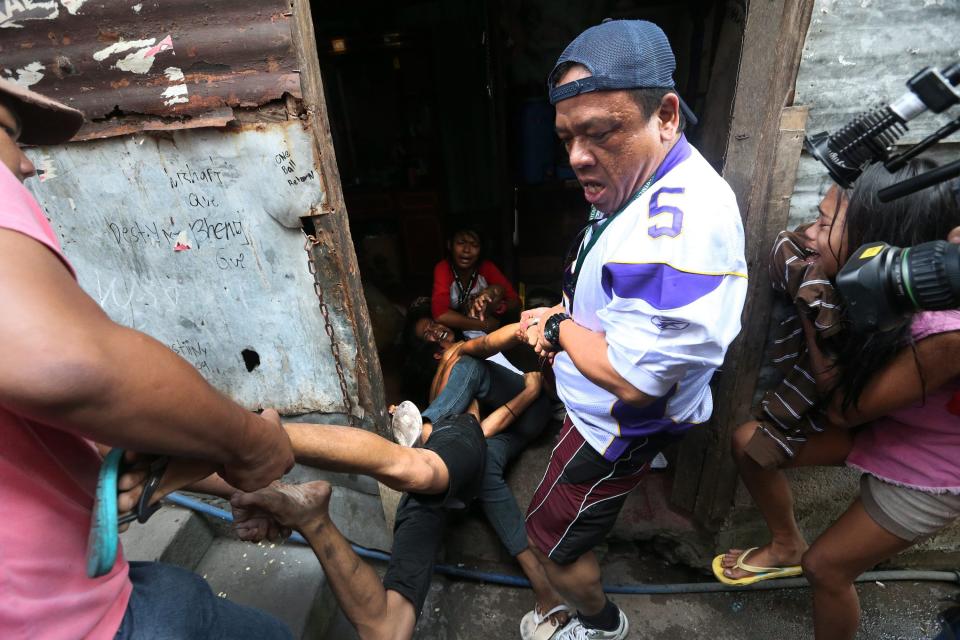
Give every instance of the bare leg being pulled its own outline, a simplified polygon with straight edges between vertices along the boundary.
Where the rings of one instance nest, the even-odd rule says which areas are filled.
[[[299,531],[309,543],[321,564],[341,609],[364,640],[405,640],[411,638],[416,622],[416,614],[412,603],[395,591],[385,589],[376,572],[360,559],[330,519],[328,508],[331,494],[331,486],[325,482],[319,481],[298,485],[287,485],[279,482],[253,493],[237,492],[231,499],[236,521],[234,527],[241,539],[256,540],[263,538],[263,516],[271,516],[279,525]]]
[[[285,423],[285,427],[290,438],[297,462],[331,471],[369,475],[391,488],[404,492],[414,492],[424,494],[439,494],[445,491],[449,482],[448,470],[436,453],[427,449],[401,446],[363,429],[330,425],[299,423]],[[160,485],[151,500],[152,504],[169,493],[185,488],[228,498],[235,490],[216,475],[217,467],[200,461],[180,458],[170,460]],[[119,481],[120,493],[118,500],[121,513],[130,511],[139,499],[145,477],[144,470],[135,470],[123,475]]]

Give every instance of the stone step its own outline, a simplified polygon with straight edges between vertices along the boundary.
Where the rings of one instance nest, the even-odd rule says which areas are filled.
[[[341,610],[338,609],[325,635],[321,640],[361,640],[356,631],[347,619]]]
[[[188,569],[194,569],[209,548],[214,538],[214,532],[204,519],[192,511],[173,505],[165,504],[145,524],[133,523],[127,531],[120,536],[125,556],[128,560],[141,561],[159,561],[179,566]]]
[[[226,538],[216,538],[194,571],[207,580],[215,594],[237,603],[254,607],[276,616],[288,625],[295,638],[323,638],[338,610],[319,563],[310,548],[296,543],[248,543]]]

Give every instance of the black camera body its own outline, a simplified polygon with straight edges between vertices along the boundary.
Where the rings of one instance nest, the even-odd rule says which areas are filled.
[[[867,244],[855,250],[837,276],[838,288],[847,305],[848,317],[858,330],[890,330],[905,323],[915,311],[960,308],[960,246],[940,240],[906,248],[892,247],[880,242]],[[940,70],[928,67],[919,72],[907,82],[908,92],[891,103],[862,113],[832,135],[824,132],[805,138],[805,149],[824,165],[833,179],[842,187],[849,188],[869,164],[883,161],[888,171],[896,171],[912,158],[960,128],[960,116],[906,151],[891,159],[889,154],[897,140],[907,129],[907,122],[927,111],[940,113],[960,102],[960,61]],[[960,160],[879,190],[878,200],[888,202],[960,175]]]
[[[858,331],[886,331],[902,325],[918,310],[940,310],[960,307],[960,246],[939,240],[905,248],[893,247],[881,242],[871,243],[861,246],[852,254],[837,276],[837,286],[847,305],[848,317]]]

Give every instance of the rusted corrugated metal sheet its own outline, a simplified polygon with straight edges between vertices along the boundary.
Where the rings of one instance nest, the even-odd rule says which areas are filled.
[[[78,138],[98,137],[146,129],[220,125],[231,119],[230,107],[255,107],[281,97],[284,92],[300,97],[300,86],[296,55],[292,44],[289,3],[282,0],[240,0],[197,2],[190,0],[46,0],[19,0],[0,4],[0,70],[7,77],[82,110],[89,121]]]
[[[817,0],[803,51],[796,87],[795,103],[810,106],[807,132],[835,131],[863,111],[894,100],[907,91],[905,83],[915,73],[925,66],[945,67],[960,58],[957,35],[960,31],[960,2],[956,0]],[[791,209],[791,224],[815,218],[817,204],[830,182],[824,168],[805,152],[801,159]],[[950,119],[946,114],[934,115],[926,113],[909,123],[909,130],[899,142],[912,145],[934,131]],[[942,162],[955,158],[960,136],[955,134],[927,155]],[[955,109],[950,111],[951,117],[958,116]]]

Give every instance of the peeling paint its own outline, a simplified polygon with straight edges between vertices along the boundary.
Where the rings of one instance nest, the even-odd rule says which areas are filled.
[[[184,81],[184,75],[182,69],[178,67],[168,67],[164,72],[169,82]]]
[[[169,34],[158,43],[155,38],[130,41],[121,41],[97,51],[93,55],[94,60],[101,62],[114,55],[120,54],[133,49],[138,49],[116,62],[112,67],[125,71],[138,74],[145,74],[150,71],[155,61],[156,54],[173,50],[172,38]]]
[[[134,48],[147,47],[153,45],[156,41],[155,37],[150,39],[127,41],[122,40],[98,51],[94,52],[92,56],[94,60],[101,62],[110,56],[124,52]]]
[[[144,74],[150,71],[155,60],[154,56],[146,56],[147,49],[143,49],[129,55],[118,61],[114,66],[121,70],[139,74]]]
[[[0,0],[0,25],[22,27],[1,33],[0,78],[18,78],[18,71],[39,60],[46,70],[27,69],[23,84],[81,109],[88,117],[80,136],[97,137],[137,131],[192,127],[202,119],[207,127],[233,118],[230,108],[258,106],[278,99],[285,93],[301,97],[299,65],[293,44],[288,0],[241,0],[220,5],[201,20],[188,19],[183,12],[190,2],[94,2],[90,0]],[[177,84],[187,84],[189,101],[182,94],[162,96],[165,90]],[[165,69],[180,68],[190,81],[167,76]],[[106,123],[97,121],[117,110],[126,115]],[[181,59],[204,64],[189,72]],[[176,120],[157,120],[173,116]]]
[[[163,92],[162,95],[165,105],[169,106],[176,104],[189,102],[189,98],[187,97],[188,91],[186,84],[179,84],[170,87]]]
[[[11,77],[10,80],[23,87],[27,88],[41,81],[45,75],[41,72],[46,68],[43,64],[38,61],[34,61],[24,67],[15,70],[16,77]]]
[[[838,56],[838,61],[841,66],[855,66],[857,63],[853,61],[847,60],[843,55],[839,55],[841,56]]]
[[[54,0],[43,1],[37,0],[0,0],[0,28],[24,28],[18,21],[27,20],[51,20],[57,18],[59,14],[59,7]]]
[[[88,0],[61,0],[62,5],[66,8],[70,15],[76,15],[77,13]]]
[[[186,230],[182,230],[176,238],[175,242],[174,251],[179,252],[188,250],[192,249],[192,245]]]
[[[38,160],[35,164],[37,168],[38,177],[41,182],[45,182],[57,178],[56,166],[53,160],[49,154],[41,151]]]
[[[173,45],[172,38],[169,34],[159,42],[156,46],[152,47],[144,53],[144,57],[155,57],[158,53],[166,51],[173,51]]]
[[[180,83],[172,86],[163,91],[162,96],[164,99],[164,104],[168,106],[189,102],[187,85],[183,83],[184,77],[183,71],[178,67],[169,67],[163,71],[168,81]]]

